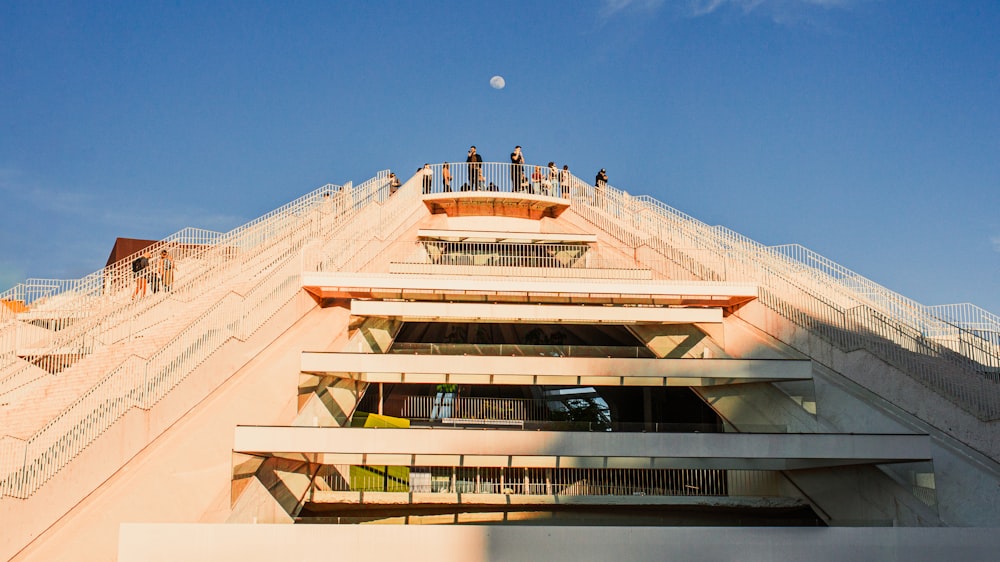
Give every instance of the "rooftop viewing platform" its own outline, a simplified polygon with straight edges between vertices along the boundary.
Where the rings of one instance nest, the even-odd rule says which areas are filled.
[[[427,165],[414,176],[419,180],[421,188],[421,199],[432,214],[446,214],[450,217],[473,216],[496,216],[533,219],[557,217],[570,206],[570,194],[573,183],[571,173],[554,168],[480,161],[465,163]]]

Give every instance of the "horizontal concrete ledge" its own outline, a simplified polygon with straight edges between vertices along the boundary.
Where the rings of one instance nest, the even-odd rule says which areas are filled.
[[[510,232],[499,231],[450,230],[433,229],[419,229],[416,236],[421,239],[454,242],[500,242],[529,243],[588,244],[597,242],[597,234],[573,233]]]
[[[544,217],[557,217],[571,205],[569,199],[544,195],[538,195],[522,192],[516,193],[476,189],[478,190],[426,194],[422,196],[423,202],[432,214],[444,213],[451,217],[466,216],[503,216],[536,219]]]
[[[861,560],[905,560],[909,562],[936,562],[942,560],[994,560],[1000,545],[1000,535],[994,528],[804,527],[660,527],[447,525],[282,525],[220,524],[151,524],[127,523],[120,526],[118,560],[122,562],[154,562],[238,560],[242,562],[271,562],[281,560],[316,562],[329,560],[333,551],[340,560],[404,560],[408,562],[491,562],[517,560],[544,560],[548,562],[579,562],[583,560],[676,560],[699,561],[736,560],[814,560],[855,562]]]
[[[608,506],[687,506],[741,508],[792,508],[807,505],[805,501],[795,498],[763,496],[667,496],[645,495],[541,495],[462,493],[431,493],[336,491],[315,490],[306,499],[311,503],[335,505],[440,505],[490,506],[503,505],[544,506],[587,505]]]
[[[464,264],[390,262],[388,272],[394,274],[419,275],[431,274],[435,275],[474,276],[481,278],[517,278],[521,279],[544,278],[548,281],[571,279],[606,280],[653,280],[652,270],[644,268],[584,267],[531,267],[522,265],[478,264],[480,265]]]
[[[676,434],[478,430],[336,428],[240,426],[236,428],[234,451],[255,454],[323,455],[319,462],[326,464],[356,464],[410,466],[448,466],[588,468],[690,468],[784,470],[931,460],[930,437],[925,435],[777,434],[704,433]]]
[[[431,275],[364,274],[337,272],[302,272],[302,286],[322,298],[390,298],[424,300],[471,300],[475,298],[486,301],[521,299],[525,302],[632,302],[642,304],[671,304],[699,306],[731,306],[757,298],[757,285],[752,283],[718,282],[579,279],[513,279],[509,277],[481,277],[447,278]]]
[[[443,384],[487,384],[530,385],[543,384],[609,386],[705,386],[746,382],[760,382],[808,380],[813,376],[811,360],[755,359],[684,359],[518,356],[430,355],[354,353],[331,352],[302,352],[301,371],[306,373],[325,374],[369,382]]]
[[[461,322],[490,322],[614,324],[662,323],[666,324],[721,323],[723,318],[722,308],[608,306],[471,303],[358,300],[351,300],[351,314],[359,316],[393,317],[406,321]]]

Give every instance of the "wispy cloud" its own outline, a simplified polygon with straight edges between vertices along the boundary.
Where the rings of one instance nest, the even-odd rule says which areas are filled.
[[[701,17],[724,11],[735,11],[744,15],[757,14],[768,17],[777,23],[786,24],[809,20],[813,12],[819,9],[826,10],[837,9],[844,10],[849,9],[862,2],[871,0],[688,0],[688,17]]]
[[[653,12],[659,9],[663,4],[665,0],[603,0],[599,14],[602,19],[608,19],[620,13],[630,11]]]
[[[994,251],[1000,253],[1000,236],[993,236],[991,239],[992,246]]]

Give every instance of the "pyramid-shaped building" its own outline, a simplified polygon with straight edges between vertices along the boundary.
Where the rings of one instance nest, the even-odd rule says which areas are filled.
[[[453,560],[762,559],[885,560],[995,559],[1000,542],[1000,318],[971,305],[930,307],[916,303],[800,246],[767,247],[725,228],[706,225],[654,199],[583,181],[564,171],[494,163],[432,165],[398,187],[386,171],[359,185],[327,185],[226,234],[188,228],[143,250],[146,269],[133,271],[134,254],[78,281],[29,280],[0,296],[0,560]]]

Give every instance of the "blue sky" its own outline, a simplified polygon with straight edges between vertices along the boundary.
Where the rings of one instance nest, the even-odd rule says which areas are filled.
[[[406,176],[423,163],[462,160],[469,144],[477,144],[486,161],[506,161],[513,145],[521,144],[528,163],[564,163],[585,180],[605,166],[612,184],[635,194],[648,194],[709,224],[722,224],[767,245],[799,243],[924,305],[970,302],[1000,314],[1000,3],[993,0],[581,0],[570,2],[265,2],[45,2],[0,0],[0,291],[28,278],[75,278],[102,268],[116,236],[159,239],[188,226],[226,231],[326,183],[360,182],[388,167]],[[492,75],[503,75],[506,89],[489,88]]]

